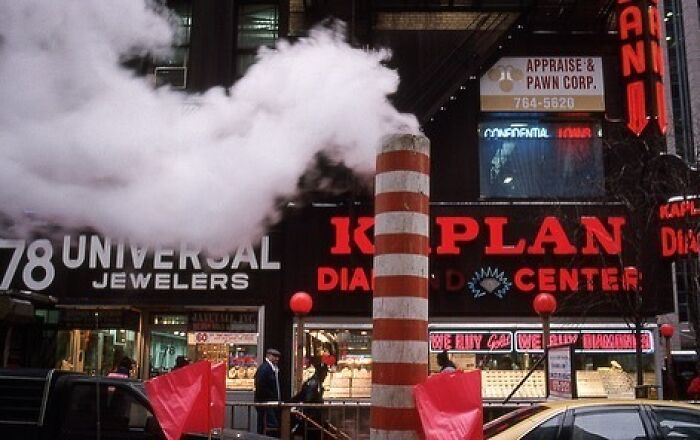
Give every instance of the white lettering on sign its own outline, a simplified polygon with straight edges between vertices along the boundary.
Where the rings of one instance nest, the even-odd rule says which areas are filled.
[[[55,279],[57,267],[71,271],[83,269],[99,271],[92,279],[90,286],[96,290],[112,289],[117,290],[132,289],[177,290],[246,290],[250,285],[248,270],[280,270],[281,263],[270,258],[270,240],[268,236],[263,237],[258,248],[249,242],[239,246],[232,254],[214,258],[206,256],[201,249],[183,244],[178,250],[160,247],[153,250],[95,235],[80,235],[76,237],[65,236],[61,243],[61,249],[55,252],[52,243],[47,239],[37,239],[29,242],[23,239],[0,239],[0,290],[6,290],[20,283],[25,288],[38,291],[47,289]]]

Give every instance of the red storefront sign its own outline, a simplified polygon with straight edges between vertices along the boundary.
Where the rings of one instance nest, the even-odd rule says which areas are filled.
[[[659,220],[663,223],[660,229],[660,240],[662,257],[672,257],[700,253],[700,246],[699,242],[700,234],[697,229],[698,217],[700,217],[700,200],[693,198],[685,198],[685,199],[673,201],[660,205],[659,210]]]
[[[572,344],[576,352],[633,352],[637,349],[634,331],[618,330],[582,330],[580,331],[555,331],[550,334],[549,345],[565,345]],[[543,337],[542,332],[534,331],[516,331],[514,337],[515,352],[541,352],[543,348]],[[653,353],[653,338],[650,330],[642,330],[642,351],[646,353]]]
[[[454,332],[430,332],[429,339],[431,352],[438,352],[443,350],[447,350],[451,352],[476,353],[510,353],[513,349],[513,342],[512,333],[507,331],[458,331]]]
[[[660,44],[661,23],[657,0],[617,0],[622,77],[625,88],[627,107],[627,127],[638,136],[642,134],[651,119],[655,119],[661,134],[665,134],[667,127],[663,82],[664,70],[663,54]]]
[[[603,264],[600,257],[609,256],[621,256],[623,251],[623,229],[627,220],[622,216],[582,216],[574,220],[576,225],[566,224],[556,216],[546,216],[534,225],[534,230],[526,232],[512,225],[512,219],[503,215],[487,215],[482,217],[464,216],[434,216],[435,243],[430,252],[437,257],[458,257],[468,255],[481,255],[485,258],[506,258],[519,263],[521,256],[566,258],[571,257],[595,257],[593,261],[572,268],[568,259],[563,267],[556,264],[532,264],[522,263],[509,274],[513,287],[522,292],[612,292],[634,291],[639,288],[641,275],[636,267],[620,267],[616,264]],[[329,254],[335,257],[354,255],[372,255],[374,251],[372,232],[374,217],[351,218],[344,216],[330,217],[330,223],[333,231]],[[318,267],[316,273],[317,292],[367,292],[372,290],[372,273],[368,266],[338,266],[324,265]],[[457,291],[465,288],[471,274],[449,269],[431,282],[439,282],[446,291]]]

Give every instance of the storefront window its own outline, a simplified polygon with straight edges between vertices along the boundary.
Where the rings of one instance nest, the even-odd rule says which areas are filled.
[[[121,329],[105,329],[103,330],[60,330],[57,335],[57,362],[55,367],[62,370],[81,372],[91,375],[99,374],[105,375],[115,370],[122,358],[126,356],[132,359],[136,359],[136,331]],[[132,375],[136,376],[134,371]]]
[[[235,390],[254,390],[254,376],[257,366],[257,362],[259,335],[257,325],[258,311],[196,311],[186,314],[173,314],[161,313],[152,315],[150,333],[150,373],[151,377],[172,371],[181,356],[191,362],[206,360],[214,363],[225,362],[227,366],[227,388]]]
[[[437,353],[445,349],[457,368],[465,370],[478,369],[482,370],[482,394],[484,399],[501,400],[509,396],[531,369],[536,369],[515,393],[513,399],[535,400],[544,398],[546,394],[544,364],[536,364],[542,356],[542,331],[534,327],[530,329],[513,329],[505,326],[497,329],[485,328],[472,329],[464,328],[443,329],[435,328],[430,330],[430,371],[432,375],[440,370],[436,360]],[[635,341],[633,331],[614,327],[586,328],[575,327],[566,329],[555,329],[550,334],[551,345],[573,344],[578,397],[633,397],[636,383]],[[644,384],[656,384],[656,374],[654,370],[654,348],[653,337],[650,330],[643,330],[642,339]]]
[[[248,4],[242,4],[239,9],[237,51],[236,57],[237,61],[236,73],[239,77],[244,75],[247,70],[255,61],[255,55],[259,47],[264,46],[272,46],[278,38],[278,30],[279,24],[278,9],[276,4],[268,4],[250,3]]]
[[[602,148],[602,133],[598,124],[579,122],[567,122],[545,123],[537,120],[497,120],[479,124],[480,195],[485,198],[560,198],[594,197],[604,195],[604,174]]]
[[[71,371],[81,372],[92,375],[98,374],[105,375],[114,371],[121,360],[126,356],[137,362],[138,344],[138,333],[140,314],[132,310],[124,309],[62,309],[59,314],[58,326],[59,330],[56,336],[56,363],[55,368]],[[131,373],[136,378],[139,365]]]
[[[325,328],[316,328],[310,329],[305,333],[304,356],[304,379],[310,377],[321,362],[329,366],[329,372],[324,383],[325,392],[324,399],[370,398],[371,392],[371,373],[372,369],[371,346],[371,329],[367,326],[360,328],[335,328],[330,326]]]
[[[188,334],[188,351],[192,359],[197,360],[205,359],[214,363],[225,362],[227,366],[227,374],[226,385],[228,389],[245,390],[254,390],[254,377],[257,367],[257,353],[258,335],[254,333],[229,333],[195,332]]]
[[[445,350],[458,369],[467,370],[479,369],[482,373],[482,394],[484,399],[501,401],[510,395],[534,367],[533,371],[511,398],[517,400],[542,400],[546,396],[544,362],[537,363],[542,357],[542,332],[538,326],[484,325],[471,327],[440,324],[431,324],[429,328],[429,374],[438,374],[437,354]],[[551,344],[574,343],[574,363],[579,397],[633,397],[636,381],[635,341],[633,331],[613,324],[605,324],[598,326],[577,326],[554,327],[550,335]],[[372,367],[371,344],[372,333],[370,324],[350,324],[342,325],[311,323],[306,325],[304,345],[304,379],[310,377],[321,362],[329,366],[329,373],[324,383],[324,399],[362,399],[371,397],[371,381]],[[645,329],[642,333],[643,369],[644,385],[657,385],[654,357],[655,351],[652,330]]]

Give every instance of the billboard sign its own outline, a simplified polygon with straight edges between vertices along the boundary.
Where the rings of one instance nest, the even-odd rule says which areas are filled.
[[[488,112],[534,112],[605,111],[603,71],[603,66],[601,57],[503,57],[483,75],[480,82],[481,98],[481,110]]]

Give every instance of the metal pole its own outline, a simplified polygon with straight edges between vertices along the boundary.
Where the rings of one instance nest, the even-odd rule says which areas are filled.
[[[671,400],[676,399],[677,396],[675,382],[672,365],[671,350],[671,337],[665,337],[666,349],[665,368],[666,366],[667,381],[669,388],[667,398]]]
[[[543,351],[544,365],[545,387],[545,398],[549,398],[549,387],[548,364],[548,349],[549,343],[550,325],[549,314],[541,314],[542,319],[543,337]]]
[[[303,381],[303,361],[304,353],[303,355],[304,341],[304,319],[303,315],[297,315],[298,322],[297,323],[297,331],[296,340],[297,338],[296,351],[295,376],[294,386],[295,384],[295,392],[298,392],[301,388]]]

